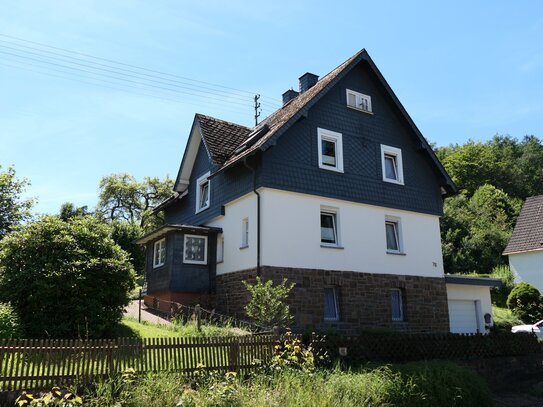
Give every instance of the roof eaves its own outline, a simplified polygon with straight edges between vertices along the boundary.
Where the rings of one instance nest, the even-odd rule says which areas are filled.
[[[498,287],[502,285],[502,280],[498,278],[482,277],[477,277],[457,275],[445,275],[445,282],[451,284],[469,285],[480,286]]]

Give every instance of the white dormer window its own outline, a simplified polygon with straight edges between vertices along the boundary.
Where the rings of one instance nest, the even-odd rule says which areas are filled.
[[[371,97],[367,95],[347,89],[347,106],[355,109],[370,113],[372,112],[372,108]]]
[[[342,136],[343,134],[320,128],[318,128],[318,159],[319,168],[326,169],[339,172],[343,172],[343,159]]]
[[[402,153],[400,149],[384,145],[381,145],[381,151],[382,169],[383,181],[404,185],[403,172]]]
[[[210,176],[210,172],[208,172],[200,177],[199,177],[196,183],[196,213],[197,213],[206,209],[210,207],[210,182],[208,178]]]

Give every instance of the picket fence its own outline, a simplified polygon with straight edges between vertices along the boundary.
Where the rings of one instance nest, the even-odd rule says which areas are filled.
[[[190,374],[198,370],[235,371],[247,371],[255,366],[255,360],[266,361],[272,356],[278,337],[271,335],[254,336],[193,338],[122,338],[114,340],[99,339],[95,340],[20,340],[0,340],[0,391],[36,389],[40,389],[58,385],[91,382],[100,378],[108,377],[131,368],[139,372],[175,371]]]

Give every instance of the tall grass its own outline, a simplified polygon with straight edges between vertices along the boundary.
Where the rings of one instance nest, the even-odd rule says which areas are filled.
[[[491,405],[490,393],[485,383],[473,373],[452,363],[434,361],[412,363],[404,365],[376,366],[354,371],[342,371],[338,369],[311,373],[291,370],[284,370],[271,374],[259,374],[243,379],[220,375],[195,380],[174,374],[150,374],[143,376],[126,386],[117,381],[109,381],[98,385],[92,395],[86,397],[86,406],[106,406],[120,404],[127,407],[160,406],[208,407],[237,406],[335,407],[394,406],[446,407],[450,406],[483,407]]]

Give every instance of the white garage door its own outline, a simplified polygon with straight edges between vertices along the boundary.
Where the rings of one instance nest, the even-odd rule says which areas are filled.
[[[448,300],[449,309],[450,331],[453,333],[477,333],[478,325],[476,310],[476,305],[475,301],[459,300]]]

